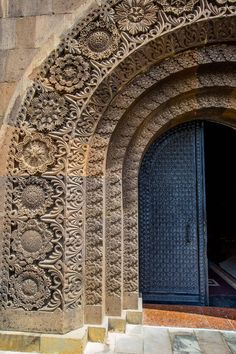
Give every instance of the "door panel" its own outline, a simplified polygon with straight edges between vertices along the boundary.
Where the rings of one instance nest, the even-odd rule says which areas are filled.
[[[201,218],[204,205],[204,194],[202,188],[203,170],[199,166],[203,161],[202,133],[203,127],[200,123],[194,122],[185,124],[171,130],[153,143],[145,154],[141,166],[139,180],[139,215],[140,223],[139,227],[140,247],[140,289],[144,300],[155,301],[191,303],[201,303],[205,301],[205,290],[202,286],[202,279],[206,280],[204,267],[200,265],[200,259],[204,247],[199,243],[204,243],[204,235],[198,234],[203,229],[198,226]]]

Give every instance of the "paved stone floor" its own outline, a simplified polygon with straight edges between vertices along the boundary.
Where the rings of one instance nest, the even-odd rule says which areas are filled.
[[[106,344],[94,343],[88,343],[86,347],[85,354],[152,354],[229,354],[236,353],[236,331],[222,331],[212,330],[167,328],[151,326],[144,326],[128,325],[125,334],[109,333]]]
[[[149,325],[171,327],[198,328],[212,329],[225,330],[236,330],[236,308],[220,308],[207,306],[207,307],[183,305],[159,305],[161,304],[152,305],[148,305],[144,305],[143,314],[143,325]]]

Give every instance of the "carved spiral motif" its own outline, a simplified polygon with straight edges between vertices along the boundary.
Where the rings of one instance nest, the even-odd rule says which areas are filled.
[[[115,19],[117,20],[119,28],[124,31],[128,31],[130,33],[134,35],[140,32],[147,32],[151,26],[155,23],[157,18],[156,14],[158,9],[151,0],[124,0],[122,3],[116,6],[115,11],[116,12]]]
[[[50,72],[49,81],[54,85],[56,89],[60,91],[64,91],[68,93],[71,93],[77,89],[81,89],[84,85],[87,80],[90,76],[89,71],[90,66],[82,57],[78,55],[67,54],[63,57],[56,58],[55,64],[50,68]]]
[[[92,59],[96,60],[100,60],[109,57],[113,52],[117,51],[120,38],[119,33],[115,25],[111,24],[107,25],[102,21],[98,22],[92,23],[83,30],[80,37],[79,44],[82,53],[86,56]]]
[[[26,215],[29,217],[33,217],[37,215],[41,215],[46,213],[47,208],[51,206],[53,202],[52,198],[53,190],[47,181],[41,178],[36,177],[32,177],[26,178],[21,178],[19,181],[19,185],[15,188],[15,192],[16,198],[15,203],[18,209],[18,215]]]
[[[13,239],[12,248],[16,253],[17,257],[22,260],[24,260],[28,263],[32,263],[35,259],[45,259],[47,253],[51,251],[53,247],[51,241],[53,237],[52,231],[48,229],[47,224],[34,220],[30,220],[26,223],[21,223],[18,228],[18,230],[13,231]]]
[[[180,15],[184,13],[186,13],[192,11],[194,6],[199,0],[157,0],[157,2],[161,5],[162,5],[164,11],[168,13],[172,13],[176,15]]]
[[[55,159],[54,155],[56,151],[56,147],[52,143],[51,137],[46,137],[39,133],[35,133],[31,135],[26,135],[23,140],[23,142],[19,143],[17,147],[17,152],[15,158],[19,163],[19,167],[21,170],[25,170],[30,174],[34,174],[38,172],[42,173],[46,171],[48,166],[54,163]]]
[[[26,310],[38,309],[42,307],[47,299],[49,298],[50,292],[49,288],[51,284],[50,280],[45,274],[43,270],[33,266],[28,265],[24,268],[18,268],[15,273],[10,279],[10,286],[9,293],[13,300],[15,307],[22,307]]]
[[[68,114],[68,109],[66,106],[66,102],[64,98],[55,92],[50,92],[48,93],[43,93],[33,99],[28,109],[29,121],[32,125],[40,131],[51,131],[59,127],[63,124],[65,119]]]

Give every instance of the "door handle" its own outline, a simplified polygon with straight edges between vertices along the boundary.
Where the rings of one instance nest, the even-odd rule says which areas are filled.
[[[185,236],[186,244],[192,243],[191,242],[191,226],[192,225],[188,224],[186,226],[186,232]]]

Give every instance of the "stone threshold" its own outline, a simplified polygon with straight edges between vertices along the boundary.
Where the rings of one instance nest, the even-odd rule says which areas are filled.
[[[0,331],[0,350],[7,351],[32,352],[42,353],[75,354],[83,354],[88,338],[88,330],[86,326],[82,328],[78,329],[62,335],[24,332],[4,331]]]

